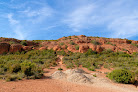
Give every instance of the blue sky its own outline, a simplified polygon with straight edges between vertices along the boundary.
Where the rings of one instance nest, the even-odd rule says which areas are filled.
[[[42,40],[57,39],[64,36],[76,35],[80,35],[82,34],[88,36],[98,36],[102,37],[119,38],[125,38],[134,40],[138,40],[138,0],[0,0],[0,37],[4,37],[31,40]]]

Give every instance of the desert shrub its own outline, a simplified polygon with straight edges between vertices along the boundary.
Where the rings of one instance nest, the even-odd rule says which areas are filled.
[[[101,44],[97,41],[93,40],[90,42],[95,45],[99,45]]]
[[[9,72],[14,73],[16,73],[20,71],[21,69],[21,67],[19,63],[14,63],[16,64],[11,64],[13,65],[9,66]]]
[[[76,48],[74,49],[79,50],[79,46],[78,45],[74,47]]]
[[[102,54],[108,54],[113,52],[111,49],[107,49],[103,51]]]
[[[71,40],[69,44],[74,45],[76,44],[72,41]]]
[[[9,44],[16,44],[16,42],[12,41],[10,41]]]
[[[93,49],[88,49],[86,53],[85,54],[86,56],[90,55],[97,54],[97,52],[92,50]]]
[[[127,41],[130,45],[132,42],[132,40],[127,40]]]
[[[97,77],[95,73],[93,76],[93,77]]]
[[[67,47],[69,46],[65,45],[65,49],[69,48]]]
[[[30,76],[35,76],[33,77],[38,78],[39,76],[39,78],[43,75],[42,68],[38,66],[34,63],[23,61],[25,62],[21,63],[21,70],[27,77]]]
[[[0,75],[3,75],[4,73],[4,69],[2,68],[0,68]]]
[[[67,56],[68,54],[63,50],[61,51],[57,51],[57,55]]]
[[[138,82],[138,68],[135,72],[135,76]]]
[[[119,83],[123,83],[127,84],[130,83],[134,83],[134,75],[131,71],[123,69],[116,69],[118,70],[114,70],[110,73],[109,73],[108,77],[112,80],[113,80]]]
[[[138,44],[131,43],[131,45],[136,46],[138,49]]]
[[[109,44],[113,46],[116,46],[116,44],[112,44],[111,42],[106,42],[106,44]]]
[[[64,70],[62,68],[58,68],[58,70]]]
[[[65,44],[62,42],[58,44],[61,46],[63,46]]]
[[[125,53],[123,54],[117,55],[120,57],[131,57],[131,55]]]
[[[15,74],[9,74],[5,76],[5,80],[8,81],[14,81],[19,77]]]
[[[27,46],[27,42],[23,40],[23,41],[20,42],[22,45]]]
[[[95,67],[93,66],[92,66],[88,68],[90,71],[95,71]]]

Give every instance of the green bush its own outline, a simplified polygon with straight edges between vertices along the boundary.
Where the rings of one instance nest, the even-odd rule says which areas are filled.
[[[21,41],[20,43],[25,46],[27,46],[27,42],[25,41]]]
[[[92,50],[93,49],[88,49],[88,50],[85,54],[86,56],[91,55],[97,54],[97,52]]]
[[[75,45],[75,44],[72,40],[70,43],[71,45]]]
[[[58,70],[64,70],[62,68],[58,68]]]
[[[24,74],[28,77],[29,76],[34,76],[34,78],[41,78],[43,74],[43,72],[42,68],[38,66],[34,63],[23,61],[25,62],[21,63],[21,69]]]
[[[114,70],[110,73],[109,73],[108,77],[112,80],[117,81],[115,82],[127,84],[130,83],[134,83],[134,78],[135,80],[134,75],[131,71],[123,69],[116,69],[118,70]]]
[[[76,48],[74,49],[79,50],[79,46],[78,45],[74,47]]]
[[[58,44],[61,46],[63,46],[65,44],[62,42]]]
[[[93,40],[90,42],[95,45],[99,45],[101,44],[97,41]]]

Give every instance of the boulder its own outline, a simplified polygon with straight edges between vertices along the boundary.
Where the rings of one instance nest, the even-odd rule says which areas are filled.
[[[96,52],[100,53],[101,52],[103,51],[103,48],[99,45],[97,45]]]
[[[26,51],[30,51],[34,48],[31,46],[23,46],[23,50]]]
[[[87,45],[81,45],[79,49],[79,52],[82,53],[87,52],[87,51],[89,48],[89,46]]]
[[[89,48],[90,48],[94,51],[96,51],[97,47],[97,45],[91,44],[90,43]]]
[[[73,45],[69,45],[67,48],[67,50],[72,52],[76,52],[75,46]]]
[[[57,45],[58,46],[54,46],[53,49],[54,50],[61,50],[61,47]]]
[[[7,53],[8,53],[10,48],[10,44],[1,42],[0,45],[0,54]]]
[[[39,50],[47,50],[47,47],[40,47]]]
[[[10,47],[10,52],[14,53],[15,52],[19,51],[20,52],[23,50],[22,45],[18,44],[12,44]]]

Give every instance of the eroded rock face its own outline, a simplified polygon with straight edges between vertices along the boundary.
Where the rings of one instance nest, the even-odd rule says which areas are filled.
[[[87,52],[87,51],[89,48],[89,46],[87,45],[81,45],[79,49],[79,52],[82,53]]]
[[[12,44],[10,47],[10,52],[14,53],[15,52],[19,51],[20,52],[23,50],[22,45],[18,44]]]
[[[88,48],[90,48],[94,51],[96,51],[97,47],[97,45],[92,44],[88,46],[90,47]]]
[[[47,50],[47,47],[40,47],[39,50]]]
[[[138,41],[132,41],[133,44],[138,44]]]
[[[75,52],[76,51],[75,46],[72,45],[71,47],[71,45],[67,47],[67,50],[73,52]]]
[[[56,46],[52,49],[56,51],[57,49],[57,51],[61,50],[61,47],[57,45],[58,46]]]
[[[100,53],[101,52],[103,51],[103,48],[99,45],[97,45],[96,52]]]
[[[1,42],[0,45],[0,54],[7,53],[8,53],[10,48],[10,44]]]
[[[31,46],[23,46],[23,50],[26,51],[30,51],[34,48]]]

